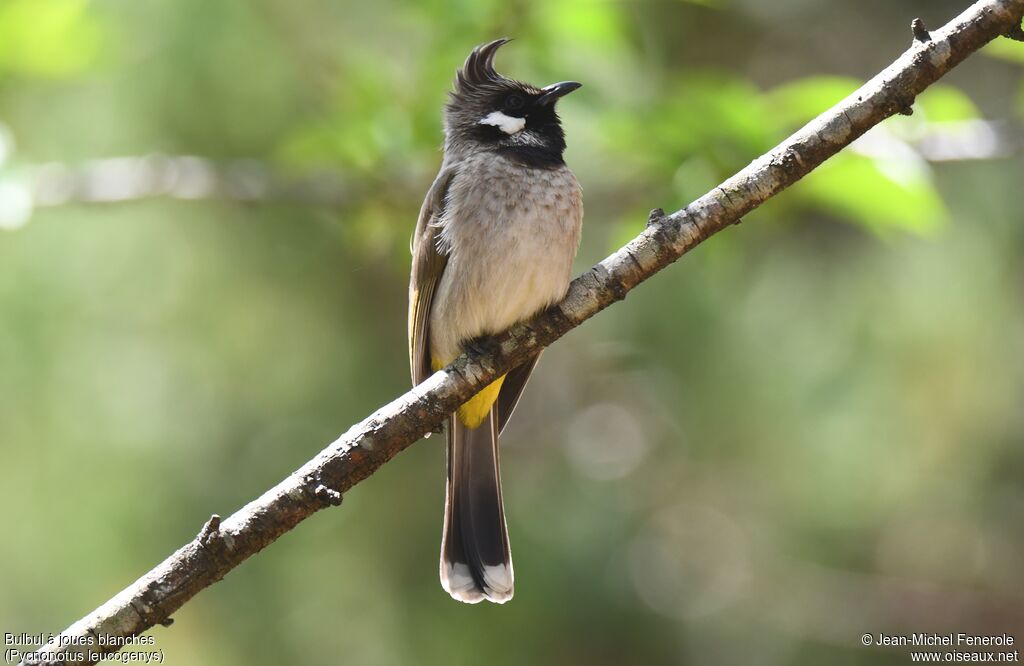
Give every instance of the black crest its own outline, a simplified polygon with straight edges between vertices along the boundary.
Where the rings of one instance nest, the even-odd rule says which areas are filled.
[[[531,92],[537,91],[531,86],[508,78],[498,73],[494,68],[494,58],[499,48],[511,40],[507,38],[501,38],[474,48],[467,58],[463,66],[457,71],[454,90],[451,94],[454,100],[466,101],[472,97],[497,91],[518,88]]]
[[[511,40],[507,38],[500,38],[473,49],[457,73],[445,114],[446,149],[458,153],[467,146],[501,153],[532,166],[554,167],[563,164],[562,155],[565,148],[564,136],[553,103],[537,103],[545,94],[545,90],[501,75],[494,69],[494,59],[499,48]],[[497,126],[481,121],[494,111],[523,119],[525,126],[523,130],[511,136]]]
[[[511,40],[507,38],[501,38],[479,46],[473,49],[461,69],[457,72],[455,94],[462,94],[483,88],[493,88],[511,83],[511,81],[497,73],[493,66],[494,58],[498,49]]]

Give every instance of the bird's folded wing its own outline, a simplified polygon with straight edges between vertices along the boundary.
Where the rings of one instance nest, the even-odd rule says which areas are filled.
[[[506,375],[498,398],[495,406],[497,411],[497,425],[499,433],[503,430],[520,399],[522,392],[540,357],[540,351],[537,354],[526,360],[523,364],[512,370]]]
[[[454,172],[452,167],[443,167],[427,194],[421,208],[416,228],[412,237],[410,248],[413,256],[409,292],[409,307],[408,322],[410,365],[413,385],[421,384],[432,372],[428,344],[428,328],[429,316],[435,288],[445,268],[447,257],[439,252],[437,246],[438,221],[443,213],[447,190]]]

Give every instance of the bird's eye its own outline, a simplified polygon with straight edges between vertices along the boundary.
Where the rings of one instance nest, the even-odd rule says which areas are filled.
[[[511,94],[505,98],[504,106],[507,110],[514,111],[522,109],[525,103],[523,97],[518,94]]]

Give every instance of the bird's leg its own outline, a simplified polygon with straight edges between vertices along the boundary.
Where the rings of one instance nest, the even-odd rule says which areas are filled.
[[[497,351],[498,349],[493,336],[483,335],[465,341],[462,345],[464,352],[469,356],[484,356]]]
[[[440,434],[444,432],[446,428],[447,420],[445,419],[435,425],[427,436],[429,437],[430,434]]]

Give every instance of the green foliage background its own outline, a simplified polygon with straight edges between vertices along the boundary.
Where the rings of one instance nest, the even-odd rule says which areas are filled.
[[[102,602],[193,536],[211,512],[230,513],[301,464],[347,427],[408,387],[404,334],[408,239],[421,198],[439,164],[440,111],[455,68],[473,45],[505,34],[517,38],[499,54],[499,69],[534,83],[576,78],[586,85],[560,105],[570,144],[567,158],[583,184],[588,215],[578,268],[588,267],[641,229],[652,206],[675,210],[737,170],[886,65],[909,44],[913,16],[937,27],[965,7],[967,1],[709,0],[682,2],[384,0],[374,3],[266,0],[4,0],[0,5],[0,512],[0,632],[56,632]],[[517,577],[517,598],[507,606],[463,606],[450,601],[436,582],[445,454],[440,440],[421,441],[347,496],[343,508],[322,512],[177,612],[173,628],[151,631],[171,664],[641,663],[906,664],[907,651],[860,647],[863,632],[1009,632],[1024,641],[1024,380],[1023,45],[1004,40],[963,65],[901,117],[666,272],[550,349],[505,440],[503,470]],[[156,154],[201,156],[216,165],[317,184],[324,197],[133,197],[123,203],[40,205],[31,185],[47,165]],[[972,159],[928,159],[926,140],[984,126],[1000,130]]]

